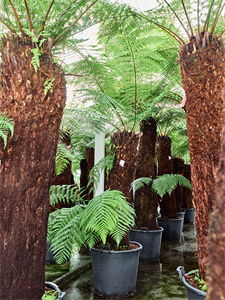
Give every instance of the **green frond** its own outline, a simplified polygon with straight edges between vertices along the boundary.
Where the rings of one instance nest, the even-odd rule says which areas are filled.
[[[98,235],[102,241],[104,245],[106,242],[107,235],[112,235],[116,241],[118,245],[121,240],[126,233],[128,229],[133,223],[135,214],[133,209],[126,200],[122,193],[116,190],[108,190],[90,200],[85,209],[81,219],[81,227],[90,234],[86,238],[88,244],[92,244],[92,242]],[[95,238],[92,237],[93,232]]]
[[[177,186],[178,185],[182,185],[187,188],[192,189],[190,181],[181,175],[179,174],[166,174],[159,176],[153,180],[150,178],[145,177],[139,178],[132,182],[131,186],[134,190],[135,191],[139,189],[145,185],[143,184],[145,184],[149,185],[152,181],[152,190],[160,196],[161,198],[167,193],[170,195]]]
[[[80,226],[81,216],[83,212],[83,209],[81,205],[77,205],[70,208],[64,208],[56,211],[50,214],[48,226],[48,239],[51,243],[51,248],[54,254],[54,259],[55,257],[57,263],[61,264],[70,258],[72,251],[75,245],[79,249],[85,242],[85,238],[82,230]]]
[[[134,192],[143,187],[144,187],[145,184],[148,185],[152,182],[152,179],[148,177],[143,177],[139,178],[135,180],[131,183],[131,187],[134,191]]]
[[[153,181],[152,187],[153,191],[157,193],[161,198],[167,193],[170,195],[177,186],[178,185],[182,185],[187,188],[192,189],[190,181],[181,175],[179,174],[165,174],[161,176],[159,176],[154,180]]]
[[[53,206],[57,205],[59,202],[68,203],[70,202],[75,203],[76,201],[80,201],[81,197],[80,196],[80,192],[76,186],[72,185],[52,185],[50,188],[50,204]]]
[[[89,176],[89,180],[88,185],[89,187],[92,183],[95,188],[99,183],[100,179],[100,175],[102,171],[106,171],[107,176],[112,168],[113,168],[114,159],[115,155],[113,154],[107,154],[107,156],[106,156],[99,161],[99,162],[95,164],[91,170]],[[92,188],[91,187],[90,192],[94,189]]]
[[[55,161],[55,173],[56,175],[60,175],[67,167],[74,158],[74,157],[67,148],[65,144],[61,141],[60,140],[57,147],[57,151]]]
[[[129,204],[121,192],[116,190],[108,190],[95,197],[86,204],[83,205],[79,204],[73,207],[60,209],[50,214],[48,229],[48,240],[51,241],[53,253],[57,263],[61,263],[70,257],[74,247],[80,249],[81,245],[87,243],[91,247],[99,241],[102,241],[105,245],[107,236],[111,235],[118,245],[127,232],[129,227],[133,226],[135,213],[133,208]]]
[[[0,137],[3,139],[4,143],[4,150],[7,144],[7,139],[9,132],[10,134],[12,139],[14,131],[14,120],[7,117],[6,114],[4,114],[0,113]]]

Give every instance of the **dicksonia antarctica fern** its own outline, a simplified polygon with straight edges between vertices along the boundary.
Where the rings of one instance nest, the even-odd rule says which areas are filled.
[[[161,198],[167,193],[170,195],[177,186],[178,185],[182,185],[187,188],[192,189],[190,181],[183,176],[179,174],[163,174],[165,175],[158,176],[156,179],[152,180],[151,178],[145,177],[139,178],[133,181],[131,185],[131,186],[134,190],[135,191],[139,189],[145,185],[143,184],[145,184],[149,185],[152,181],[152,190],[158,194]]]
[[[86,204],[79,204],[69,208],[64,208],[51,213],[48,226],[48,240],[51,241],[52,247],[55,257],[57,263],[61,263],[70,257],[74,247],[80,248],[82,244],[86,244],[91,247],[98,242],[106,243],[106,239],[108,235],[114,239],[118,245],[129,228],[133,225],[135,213],[133,208],[129,204],[122,193],[117,190],[108,190],[95,197]]]

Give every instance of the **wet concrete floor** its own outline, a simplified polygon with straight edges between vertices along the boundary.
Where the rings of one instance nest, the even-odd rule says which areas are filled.
[[[120,298],[120,299],[143,300],[152,299],[161,300],[169,300],[187,299],[186,290],[179,278],[176,268],[181,265],[184,266],[186,272],[198,268],[197,259],[197,247],[194,224],[184,224],[184,228],[183,230],[181,242],[170,242],[162,241],[160,257],[160,261],[152,263],[150,262],[140,262],[137,280],[137,290],[135,294],[128,298]],[[91,269],[89,269],[65,285],[60,285],[60,290],[67,292],[63,300],[91,300],[103,298],[94,293],[92,273]],[[65,270],[69,265],[66,264],[60,267]],[[76,262],[77,256],[72,263]]]

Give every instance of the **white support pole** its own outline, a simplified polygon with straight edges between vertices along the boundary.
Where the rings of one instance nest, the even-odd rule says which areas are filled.
[[[95,151],[94,164],[98,163],[101,159],[105,157],[105,134],[103,133],[99,133],[101,134],[95,134]],[[95,196],[100,195],[103,191],[104,193],[104,171],[101,171],[100,176],[100,180],[97,186],[95,186]]]

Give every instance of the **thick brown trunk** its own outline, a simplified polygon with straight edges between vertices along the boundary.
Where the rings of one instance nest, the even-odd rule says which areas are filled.
[[[13,138],[9,140],[5,150],[1,142],[0,189],[0,203],[1,207],[0,216],[0,236],[1,252],[0,260],[1,278],[0,299],[41,299],[44,292],[45,280],[45,258],[47,225],[49,209],[49,190],[52,177],[59,132],[60,123],[65,103],[66,93],[64,74],[60,67],[53,63],[51,56],[45,48],[45,53],[40,57],[40,68],[36,74],[31,63],[32,55],[30,51],[32,44],[30,38],[26,37],[19,38],[8,35],[2,38],[3,47],[1,49],[2,59],[0,81],[1,86],[0,97],[2,112],[8,112],[8,116],[15,120],[15,130]],[[44,94],[44,84],[47,78],[55,78],[53,85],[53,92],[48,91],[47,95]]]
[[[158,170],[158,175],[171,174],[173,173],[173,168],[171,156],[171,140],[168,136],[160,135],[157,140],[158,144],[157,150]],[[160,202],[161,216],[162,217],[167,217],[170,219],[176,219],[177,217],[177,211],[176,204],[175,191],[173,191],[170,197],[168,193],[164,195]]]
[[[182,208],[190,208],[188,209],[192,208],[193,204],[192,199],[193,199],[192,190],[191,190],[188,188],[184,187],[183,189],[183,193]],[[185,164],[185,166],[184,177],[187,178],[191,183],[191,166],[189,164]]]
[[[210,215],[209,235],[207,240],[208,244],[209,254],[208,270],[207,279],[207,299],[225,299],[225,133],[224,135],[221,156],[219,165],[217,173],[216,186],[216,197],[214,206],[213,211]]]
[[[88,148],[86,149],[87,165],[87,175],[89,181],[90,172],[94,165],[94,148]],[[93,186],[93,184],[91,184],[88,188],[88,194],[87,199],[90,200],[93,198],[93,191],[90,192],[90,190]]]
[[[149,118],[148,120],[142,121],[140,126],[140,130],[142,134],[140,138],[138,155],[137,156],[137,163],[136,170],[135,179],[142,177],[149,177],[155,180],[155,170],[154,159],[155,155],[156,135],[156,123],[153,118]],[[136,222],[137,227],[148,227],[149,230],[153,230],[158,228],[156,221],[156,211],[158,204],[158,199],[156,194],[152,190],[151,184],[143,187],[135,192],[135,199],[136,219],[135,224]]]
[[[184,175],[185,168],[184,161],[183,159],[176,157],[175,156],[172,160],[173,168],[173,174],[177,174]],[[175,190],[176,204],[177,208],[177,212],[181,212],[182,205],[183,193],[183,186],[179,184]]]
[[[215,195],[215,187],[216,169],[218,165],[222,136],[224,119],[223,106],[223,91],[225,79],[224,73],[225,67],[225,51],[223,42],[216,35],[212,36],[205,32],[205,37],[202,36],[196,40],[194,37],[191,42],[180,49],[179,56],[183,86],[186,94],[186,115],[191,163],[192,189],[193,193],[193,202],[195,209],[196,234],[198,246],[198,259],[200,275],[204,278],[206,273],[206,269],[208,258],[208,250],[206,241],[209,225],[209,215],[213,207]]]
[[[115,157],[114,164],[113,168],[110,173],[107,180],[107,188],[110,188],[112,190],[120,190],[124,195],[130,203],[132,199],[132,193],[130,185],[134,179],[135,164],[137,151],[138,140],[138,136],[133,132],[122,131],[118,131],[111,136],[112,142],[113,147],[114,145]],[[121,245],[128,245],[129,243],[128,233],[121,243]]]

